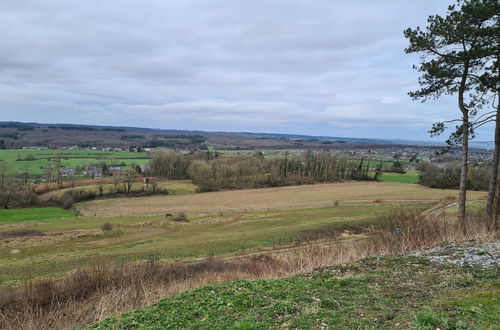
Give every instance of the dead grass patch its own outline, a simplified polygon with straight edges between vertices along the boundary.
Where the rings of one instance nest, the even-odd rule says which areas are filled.
[[[41,234],[20,236],[3,237],[5,238],[0,237],[0,246],[11,247],[23,246],[30,245],[49,244],[82,238],[87,237],[93,237],[103,235],[103,233],[99,231],[95,230],[73,230],[71,231],[56,233],[47,234],[37,231],[37,232]]]
[[[40,236],[44,236],[45,234],[37,230],[27,229],[17,229],[13,230],[0,232],[0,240],[11,238],[27,237]]]
[[[169,224],[171,222],[168,220],[163,219],[159,219],[157,220],[153,220],[145,221],[138,223],[139,226],[146,227],[163,227]]]
[[[200,223],[232,223],[237,222],[245,218],[243,215],[230,215],[228,216],[214,217],[210,217],[207,219],[201,219],[196,222]]]
[[[307,230],[299,233],[295,239],[295,244],[302,244],[306,242],[310,242],[315,240],[330,239],[338,238],[342,236],[360,235],[366,232],[366,229],[360,226],[356,226],[344,224],[339,225],[337,224],[332,224],[320,228]]]
[[[443,196],[440,201],[444,203],[449,203],[454,202],[458,200],[458,197],[455,195],[445,195],[447,196]]]
[[[0,225],[0,229],[16,228],[33,227],[42,225],[42,223],[36,223],[31,222],[27,223],[16,223],[10,224]]]

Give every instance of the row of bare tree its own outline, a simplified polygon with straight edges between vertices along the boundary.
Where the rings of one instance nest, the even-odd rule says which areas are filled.
[[[156,177],[161,177],[171,179],[192,179],[201,191],[210,191],[224,189],[235,189],[303,184],[318,182],[337,182],[345,180],[368,180],[369,163],[362,159],[355,160],[333,155],[328,152],[315,152],[309,151],[303,154],[266,157],[260,152],[256,151],[255,153],[230,156],[224,156],[210,152],[202,153],[194,153],[185,155],[175,152],[157,152],[150,161],[151,174]]]

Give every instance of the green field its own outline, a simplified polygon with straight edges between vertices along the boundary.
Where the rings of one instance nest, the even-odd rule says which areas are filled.
[[[61,208],[57,207],[48,207],[44,208],[22,209],[12,209],[0,210],[0,226],[6,224],[12,225],[24,222],[34,222],[50,220],[57,220],[72,217],[74,216],[74,212],[70,210],[65,210]],[[1,232],[1,226],[0,229]]]
[[[296,329],[357,329],[406,328],[429,329],[496,329],[500,321],[500,293],[497,270],[490,270],[444,265],[437,266],[422,258],[410,257],[388,257],[368,259],[345,265],[327,268],[297,276],[273,280],[238,281],[207,286],[168,298],[144,309],[124,314],[90,326],[89,329],[122,329],[141,328],[164,329],[275,329],[279,328]]]
[[[385,182],[406,183],[408,183],[415,184],[419,182],[419,172],[417,171],[407,171],[405,174],[395,173],[384,172],[380,177],[379,180]]]
[[[149,160],[146,153],[122,152],[82,150],[61,150],[61,165],[64,167],[74,168],[77,166],[82,166],[105,162],[108,163],[125,163],[127,166],[133,163],[140,165],[147,164]],[[31,174],[36,175],[44,174],[41,166],[56,165],[57,150],[0,150],[0,167],[3,163],[9,169],[15,172],[20,171],[27,171]],[[22,160],[30,156],[34,157],[34,160]]]

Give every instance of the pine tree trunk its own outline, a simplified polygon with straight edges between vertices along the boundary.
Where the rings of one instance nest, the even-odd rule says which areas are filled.
[[[495,123],[495,144],[493,156],[493,160],[492,169],[489,188],[488,197],[486,205],[486,209],[487,215],[493,219],[496,215],[497,211],[497,207],[494,207],[495,203],[496,195],[498,195],[498,178],[500,151],[500,99],[497,107],[497,111]]]
[[[459,195],[459,207],[458,218],[460,222],[464,223],[466,216],[466,192],[468,165],[469,131],[469,111],[466,106],[464,100],[464,96],[466,89],[466,81],[468,76],[469,68],[469,62],[465,62],[464,71],[462,75],[461,83],[459,89],[458,100],[458,104],[460,109],[462,113],[462,160],[460,180]],[[463,228],[465,234],[465,225]]]
[[[497,229],[498,230],[499,217],[500,203],[500,180],[497,180],[495,193],[494,200],[492,207],[492,219],[491,217],[493,228]],[[500,173],[497,173],[497,179],[500,178]]]
[[[497,175],[494,196],[494,200],[492,204],[492,223],[494,230],[498,230],[499,226],[500,208],[500,172],[499,174],[500,168],[499,169],[500,161],[500,151],[499,153],[499,162],[495,165],[497,166],[497,170],[496,175]],[[500,124],[500,120],[498,120],[500,116],[500,93],[498,93],[497,117],[497,120]],[[499,149],[500,150],[500,141],[498,147],[497,145],[497,141],[495,141],[495,147]]]
[[[459,220],[463,222],[465,220],[466,214],[465,208],[466,204],[466,192],[468,165],[468,141],[469,137],[468,130],[469,130],[468,125],[468,113],[465,113],[463,122],[464,128],[463,126],[462,145],[462,159],[460,180],[459,197],[459,211],[458,216]]]

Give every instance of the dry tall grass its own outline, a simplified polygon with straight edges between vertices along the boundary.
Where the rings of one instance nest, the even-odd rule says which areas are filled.
[[[118,313],[143,307],[168,296],[207,284],[238,279],[275,278],[312,270],[316,268],[360,259],[371,256],[379,256],[406,253],[441,243],[465,239],[489,238],[496,234],[488,222],[480,215],[471,215],[465,223],[459,223],[452,219],[446,219],[439,215],[432,217],[423,215],[417,211],[400,209],[380,219],[378,227],[368,229],[366,237],[348,240],[334,239],[325,242],[323,235],[321,242],[302,240],[301,245],[295,248],[256,255],[227,259],[211,257],[201,261],[187,264],[164,264],[155,260],[130,264],[111,264],[109,260],[102,257],[96,257],[90,260],[88,267],[77,271],[62,279],[31,280],[18,287],[13,288],[5,287],[0,290],[0,327],[7,329],[42,329],[57,328],[64,329],[84,325]],[[332,231],[332,236],[337,237],[338,232]],[[318,239],[313,234],[310,239]]]

